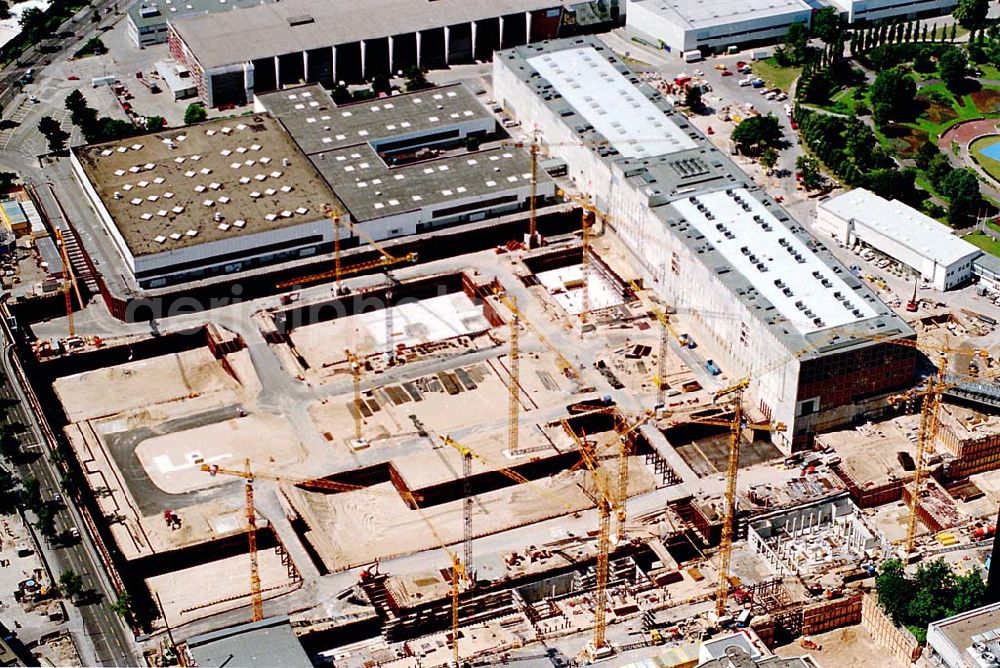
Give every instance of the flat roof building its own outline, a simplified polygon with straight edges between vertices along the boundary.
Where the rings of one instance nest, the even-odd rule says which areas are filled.
[[[740,47],[755,44],[780,42],[792,23],[810,24],[813,6],[804,0],[629,0],[626,15],[626,26],[629,31],[666,50],[677,52],[678,56],[689,50],[723,51],[730,46]]]
[[[278,117],[343,203],[353,219],[376,241],[423,232],[451,224],[475,221],[527,207],[531,197],[531,164],[529,155],[521,148],[495,148],[481,151],[443,150],[460,145],[467,137],[489,135],[496,130],[496,119],[463,84],[440,87],[337,107],[322,86],[310,85],[255,97],[255,106]],[[555,183],[543,173],[537,175],[537,195],[544,198],[555,195]]]
[[[908,266],[935,289],[945,291],[969,281],[973,275],[973,262],[983,251],[952,233],[952,229],[909,206],[896,200],[887,200],[863,188],[859,188],[819,203],[817,208],[816,227],[848,247],[868,246]]]
[[[240,11],[238,22],[219,13],[170,21],[168,42],[172,56],[188,65],[199,81],[199,95],[209,107],[252,100],[253,95],[304,82],[318,82],[330,87],[338,81],[359,82],[381,74],[395,74],[414,66],[431,68],[490,59],[494,50],[556,37],[565,22],[580,30],[588,19],[590,3],[561,0],[372,0],[352,3],[341,2],[317,3],[310,0],[285,0]],[[614,21],[618,12],[609,12],[608,21]]]
[[[1000,660],[1000,603],[994,603],[932,623],[928,626],[927,645],[937,660],[947,668],[984,668],[997,665]]]
[[[187,652],[194,660],[194,665],[211,668],[222,668],[226,666],[272,666],[284,668],[310,668],[313,664],[292,629],[286,616],[269,618],[191,637],[187,641]]]
[[[906,20],[911,20],[924,17],[942,15],[950,13],[957,4],[957,0],[825,0],[827,4],[838,8],[851,25],[862,25],[868,23],[878,23],[893,19]]]
[[[521,47],[496,54],[493,77],[497,101],[526,125],[534,126],[551,153],[564,159],[577,188],[588,195],[632,255],[641,277],[679,312],[691,313],[702,334],[711,337],[713,356],[736,376],[751,376],[746,405],[761,417],[786,423],[789,431],[773,435],[776,443],[787,451],[810,443],[815,432],[849,423],[864,411],[883,411],[885,394],[913,383],[916,356],[910,347],[886,343],[881,339],[914,338],[913,330],[784,211],[723,153],[669,105],[660,93],[643,83],[599,39],[582,37]]]
[[[131,40],[139,48],[167,42],[167,23],[184,17],[217,13],[265,4],[273,0],[140,0],[129,6],[126,15],[126,29]]]
[[[71,160],[73,169],[125,263],[140,287],[157,287],[220,273],[230,273],[261,265],[315,254],[319,248],[333,244],[332,231],[324,213],[325,206],[346,214],[341,202],[275,119],[263,115],[219,120],[116,142],[86,146],[72,151]]]

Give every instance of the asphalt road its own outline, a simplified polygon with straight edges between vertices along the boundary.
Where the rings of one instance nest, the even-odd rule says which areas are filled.
[[[2,70],[2,78],[0,78],[0,90],[5,90],[14,87],[18,79],[30,68],[35,68],[37,77],[37,69],[43,66],[44,60],[53,60],[76,49],[82,40],[89,38],[94,31],[102,25],[108,8],[119,8],[119,0],[100,0],[96,5],[84,7],[58,27],[54,34],[65,32],[76,32],[78,39],[64,39],[60,41],[59,51],[51,53],[43,53],[40,49],[41,44],[35,44],[30,47],[17,59]],[[89,18],[93,12],[98,12],[102,18],[102,22],[97,24],[91,23]],[[57,38],[52,38],[45,41],[52,41]]]
[[[75,545],[44,550],[42,557],[46,559],[55,578],[65,569],[72,569],[83,577],[84,586],[104,593],[101,602],[79,607],[88,637],[93,645],[95,653],[94,659],[98,665],[117,666],[141,665],[133,651],[135,645],[131,632],[110,608],[115,595],[77,509],[71,503],[58,514],[56,520],[57,534],[73,526],[80,528],[82,540]],[[26,428],[22,435],[22,445],[25,452],[40,455],[33,462],[17,467],[22,478],[31,475],[39,481],[42,499],[50,499],[61,491],[59,475],[48,458],[49,454],[36,419],[29,409],[11,358],[14,352],[7,326],[3,324],[2,332],[4,346],[3,367],[8,380],[0,388],[0,398],[18,402],[12,412]]]

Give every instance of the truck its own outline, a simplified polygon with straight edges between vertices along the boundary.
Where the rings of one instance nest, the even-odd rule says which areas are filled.
[[[689,63],[698,62],[703,60],[703,56],[700,50],[691,50],[683,52],[683,57],[684,61]]]
[[[754,61],[763,60],[768,58],[772,55],[770,50],[766,49],[759,49],[751,52],[751,60]]]

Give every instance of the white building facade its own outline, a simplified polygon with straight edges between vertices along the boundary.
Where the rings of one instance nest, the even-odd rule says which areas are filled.
[[[848,247],[867,246],[908,266],[935,289],[945,291],[964,284],[973,278],[973,261],[983,253],[980,249],[954,235],[951,229],[911,207],[896,200],[887,200],[864,189],[859,188],[820,203],[817,208],[816,228]]]
[[[956,0],[828,0],[828,4],[839,9],[850,24],[878,23],[888,20],[911,20],[924,17],[942,15],[950,13],[957,4]]]
[[[884,402],[883,389],[912,382],[913,360],[906,346],[876,345],[863,336],[913,337],[912,331],[779,207],[652,88],[644,85],[603,43],[594,38],[573,38],[499,52],[494,60],[494,88],[497,101],[525,125],[536,128],[541,141],[568,164],[568,173],[578,190],[590,197],[632,254],[633,264],[644,281],[679,312],[690,314],[693,335],[708,337],[722,367],[752,378],[744,400],[758,417],[786,423],[789,431],[772,436],[785,451],[805,447],[814,432],[849,422],[860,412]]]
[[[691,50],[723,51],[730,46],[742,47],[748,45],[780,42],[792,23],[810,24],[812,8],[803,0],[629,0],[626,16],[626,26],[630,32],[666,50],[681,53]]]

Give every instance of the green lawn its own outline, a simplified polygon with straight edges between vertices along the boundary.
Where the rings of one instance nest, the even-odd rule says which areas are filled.
[[[801,74],[801,68],[797,67],[781,67],[777,63],[774,57],[757,61],[752,64],[752,69],[755,74],[765,80],[767,87],[775,87],[787,92],[795,80]]]
[[[997,240],[981,232],[976,232],[962,237],[962,238],[967,241],[978,247],[984,251],[1000,258],[1000,241]]]
[[[991,136],[979,139],[973,142],[970,146],[970,153],[975,156],[981,167],[996,181],[1000,184],[1000,161],[983,154],[983,150],[1000,142],[1000,136]]]

